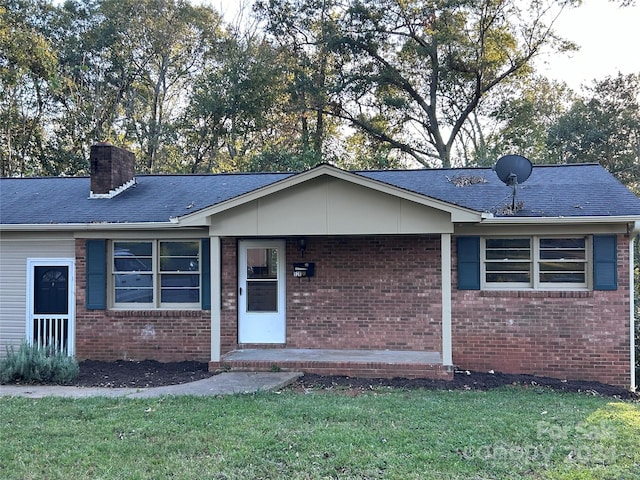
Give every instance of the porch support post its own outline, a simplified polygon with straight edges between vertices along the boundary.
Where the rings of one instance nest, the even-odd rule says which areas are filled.
[[[442,325],[442,357],[443,365],[448,366],[453,366],[452,355],[452,330],[451,323],[452,319],[451,298],[452,295],[451,286],[452,277],[451,272],[452,259],[451,258],[451,233],[443,233],[441,236],[441,265]]]
[[[219,362],[221,358],[221,338],[220,334],[221,330],[221,254],[220,237],[213,235],[210,239],[211,278],[211,362]]]

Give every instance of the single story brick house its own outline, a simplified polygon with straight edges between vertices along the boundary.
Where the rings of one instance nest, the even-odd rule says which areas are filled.
[[[325,164],[300,173],[249,173],[206,175],[134,175],[134,155],[106,143],[91,147],[91,177],[9,178],[0,179],[0,350],[27,340],[62,347],[81,360],[154,359],[161,361],[206,360],[212,369],[292,369],[325,374],[451,378],[454,367],[472,370],[535,374],[572,379],[593,380],[630,387],[635,386],[633,328],[633,241],[640,216],[640,200],[598,164],[534,166],[529,180],[518,188],[518,211],[510,210],[512,191],[488,168],[350,172]]]

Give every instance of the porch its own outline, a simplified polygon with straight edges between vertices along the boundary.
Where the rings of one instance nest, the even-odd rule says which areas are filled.
[[[210,362],[208,370],[227,369],[234,371],[269,371],[273,369],[284,371],[297,371],[322,375],[332,375],[375,378],[389,378],[396,377],[452,380],[453,376],[453,367],[444,366],[440,352],[422,351],[334,349],[272,348],[260,349],[259,348],[234,350],[222,356],[221,362]]]

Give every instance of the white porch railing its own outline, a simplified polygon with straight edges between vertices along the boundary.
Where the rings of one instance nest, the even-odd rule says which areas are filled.
[[[44,315],[42,316],[34,316],[32,319],[33,324],[32,337],[32,343],[41,347],[48,347],[53,349],[58,352],[69,352],[68,346],[69,338],[69,315]]]

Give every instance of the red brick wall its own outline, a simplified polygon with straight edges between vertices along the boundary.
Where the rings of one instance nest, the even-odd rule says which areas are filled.
[[[238,303],[237,295],[238,289],[238,269],[237,240],[234,238],[221,238],[221,259],[222,263],[221,268],[222,272],[221,285],[221,319],[220,323],[221,339],[221,350],[222,354],[226,353],[237,348],[238,332],[238,317],[237,313]]]
[[[298,348],[375,349],[441,351],[440,237],[396,236],[373,237],[306,237],[307,249],[302,259],[296,240],[288,240],[287,248],[287,347]],[[292,277],[291,263],[302,261],[315,262],[315,276],[309,279]]]
[[[87,310],[85,306],[86,286],[86,257],[85,240],[79,239],[76,244],[76,355],[79,360],[88,359],[110,361],[119,359],[171,361],[193,360],[210,361],[210,311],[185,311],[163,310],[137,311]]]
[[[286,246],[287,304],[286,347],[297,348],[426,350],[441,351],[440,237],[306,237],[307,248],[303,258],[300,253],[297,239],[289,239]],[[237,347],[237,239],[223,239],[221,244],[223,267],[221,328],[222,334],[221,351],[225,353]],[[309,279],[292,277],[292,262],[315,262],[315,276]]]
[[[628,237],[618,236],[618,291],[560,292],[524,291],[501,292],[493,291],[457,291],[455,267],[453,274],[452,321],[453,357],[454,364],[464,369],[484,371],[492,370],[508,373],[524,373],[571,379],[593,380],[625,386],[629,385],[630,352],[629,341],[629,272]],[[452,250],[455,256],[455,238]]]
[[[91,186],[91,192],[94,194],[107,194],[112,190],[119,188],[134,178],[135,160],[135,155],[129,151],[104,143],[92,145],[90,150]]]
[[[399,236],[374,237],[307,237],[307,249],[302,259],[296,239],[287,240],[287,348],[393,349],[441,351],[440,237]],[[629,324],[628,238],[619,235],[618,241],[618,291],[559,292],[525,291],[458,291],[454,257],[452,300],[453,361],[455,365],[465,369],[537,374],[564,378],[594,380],[621,385],[629,384]],[[77,302],[76,309],[76,349],[78,357],[102,360],[155,358],[162,361],[191,360],[207,361],[210,354],[210,311],[86,311],[85,306],[85,241],[77,240],[76,247]],[[225,353],[237,347],[237,239],[222,239],[222,279],[221,350]],[[293,278],[290,264],[300,261],[316,262],[316,276],[309,280]]]

